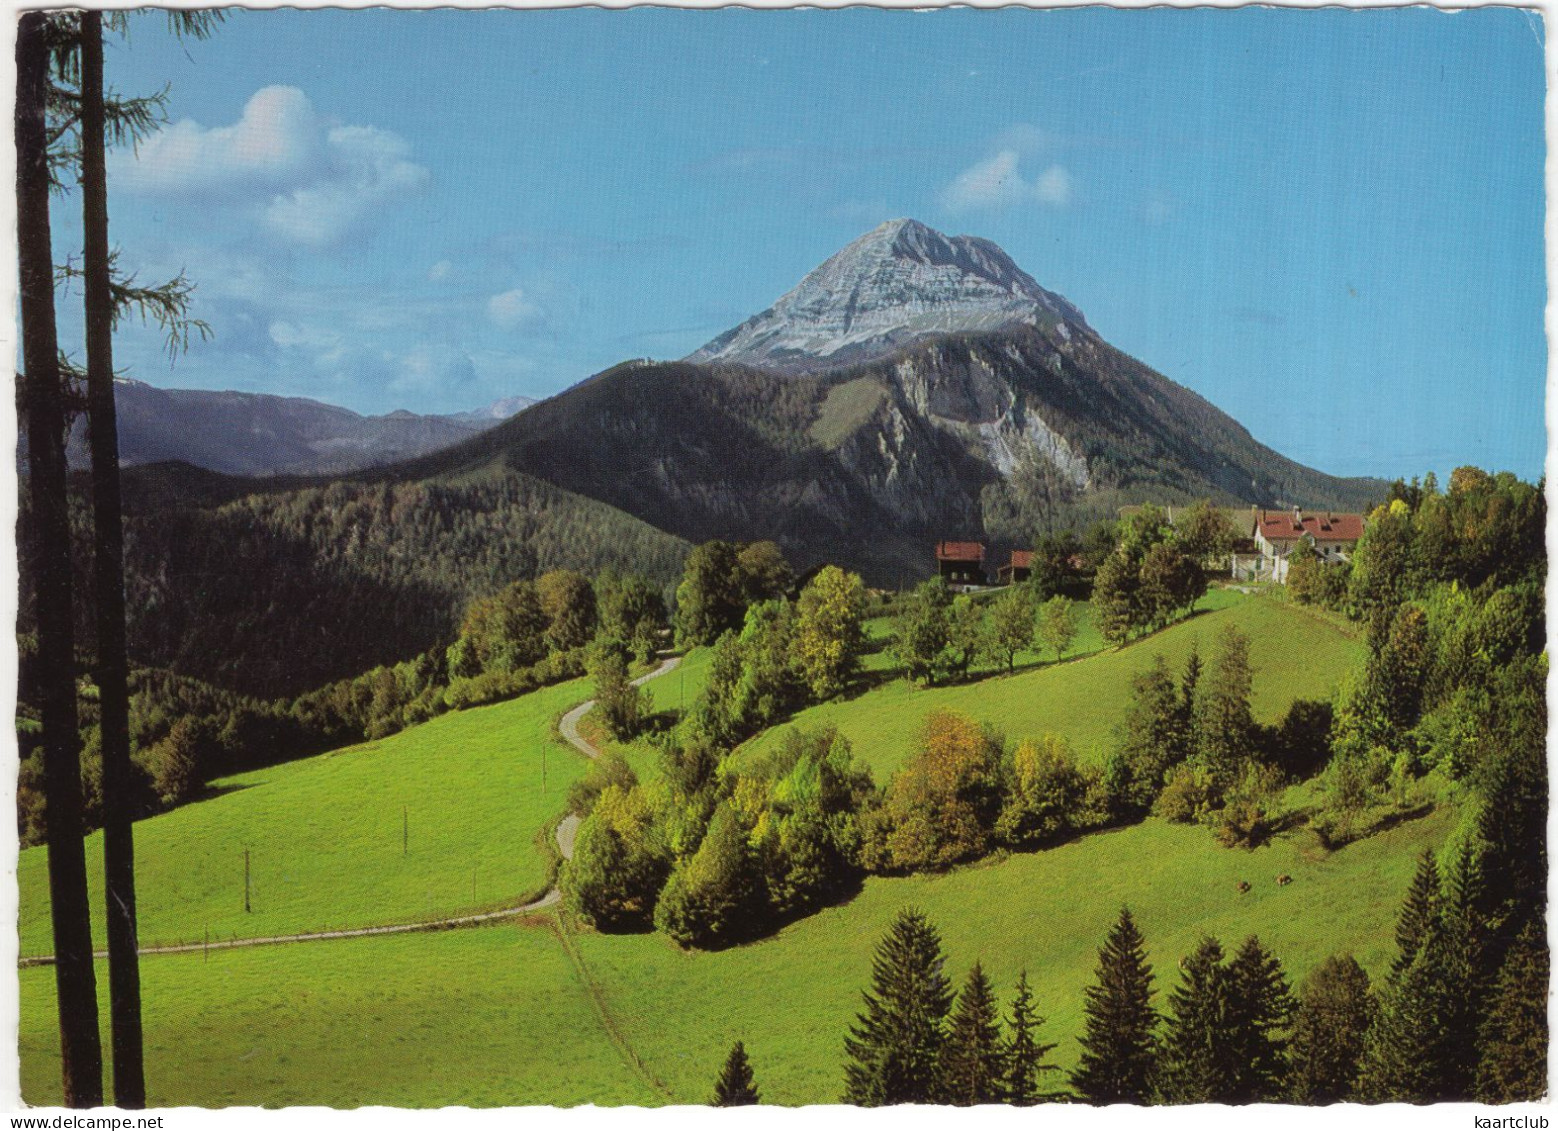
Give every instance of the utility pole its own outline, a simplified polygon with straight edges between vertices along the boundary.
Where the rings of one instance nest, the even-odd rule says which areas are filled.
[[[408,806],[403,806],[403,856],[408,855],[409,837],[409,817]]]
[[[244,854],[244,909],[245,913],[251,913],[250,885],[251,883],[250,876],[250,850],[245,847]]]

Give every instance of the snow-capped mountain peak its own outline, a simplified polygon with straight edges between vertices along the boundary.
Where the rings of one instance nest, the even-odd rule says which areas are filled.
[[[1088,329],[1083,314],[1063,298],[1039,286],[996,244],[977,237],[944,235],[913,219],[899,219],[879,225],[832,256],[768,309],[690,354],[689,361],[727,360],[791,372],[808,372],[867,361],[929,335],[994,329],[1018,323],[1052,323],[1063,334]]]

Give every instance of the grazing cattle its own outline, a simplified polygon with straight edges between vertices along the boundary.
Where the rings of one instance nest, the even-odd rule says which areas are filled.
[[[1241,894],[1249,892],[1251,889],[1250,883],[1246,881],[1240,881],[1237,885],[1237,889]]]
[[[1277,884],[1280,886],[1284,886],[1292,882],[1292,877],[1288,874],[1284,873],[1279,875],[1276,880]]]

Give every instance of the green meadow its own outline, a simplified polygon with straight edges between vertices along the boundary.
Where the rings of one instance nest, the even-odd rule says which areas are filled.
[[[569,785],[585,772],[586,760],[551,736],[554,720],[589,694],[589,680],[574,680],[504,703],[453,713],[384,739],[219,780],[213,797],[137,823],[135,827],[138,911],[142,946],[237,937],[251,937],[428,919],[517,902],[547,889],[552,860],[543,831],[561,812]],[[18,871],[22,956],[51,953],[45,848],[40,847],[21,852]],[[88,839],[89,889],[99,941],[102,935],[102,852],[100,832]],[[244,858],[249,853],[251,911],[244,910]]]
[[[1120,648],[1104,651],[1089,622],[1075,649],[1082,654],[1054,663],[1027,656],[1027,666],[959,684],[921,688],[895,677],[863,694],[799,711],[789,722],[806,727],[835,726],[883,783],[916,745],[925,717],[935,709],[950,709],[994,725],[1012,741],[1049,734],[1064,736],[1084,762],[1103,763],[1128,708],[1132,679],[1162,654],[1177,679],[1192,647],[1198,648],[1205,663],[1215,658],[1217,634],[1229,623],[1249,637],[1253,679],[1252,706],[1259,721],[1276,722],[1295,698],[1327,698],[1344,673],[1361,656],[1363,646],[1353,628],[1271,597],[1244,597],[1232,590],[1214,590],[1193,617]],[[776,728],[749,743],[744,752],[766,750],[782,728]],[[879,652],[870,665],[885,670],[889,662]],[[882,621],[872,625],[877,634],[886,633]]]
[[[837,1100],[843,1036],[858,1006],[876,942],[901,907],[918,906],[941,928],[955,978],[980,959],[1004,996],[1026,968],[1062,1067],[1074,1063],[1082,997],[1104,935],[1123,903],[1132,906],[1150,944],[1162,1002],[1176,962],[1206,932],[1232,946],[1258,932],[1296,979],[1329,953],[1351,951],[1377,975],[1392,952],[1394,919],[1419,851],[1448,837],[1456,816],[1449,807],[1328,855],[1302,827],[1255,851],[1220,849],[1207,829],[1150,821],[1030,854],[1001,856],[942,875],[869,879],[856,897],[754,944],[716,953],[683,953],[661,935],[611,936],[564,929],[555,911],[483,928],[144,957],[142,962],[150,1087],[154,1104],[389,1104],[405,1106],[703,1102],[731,1041],[746,1041],[766,1100],[793,1105]],[[391,738],[221,781],[213,798],[137,824],[138,876],[145,944],[265,935],[431,918],[514,902],[545,889],[552,861],[545,837],[587,762],[553,738],[555,718],[590,694],[589,680],[575,680],[513,701],[445,716]],[[1326,696],[1362,647],[1349,629],[1277,600],[1217,591],[1197,616],[1125,648],[1104,650],[1095,635],[1078,639],[1078,656],[943,688],[915,689],[889,674],[882,652],[867,658],[879,684],[853,698],[800,712],[797,723],[838,725],[882,782],[912,747],[925,714],[945,706],[999,726],[1010,739],[1053,731],[1094,762],[1109,749],[1134,676],[1160,652],[1178,672],[1193,644],[1210,660],[1219,628],[1233,623],[1251,639],[1256,714],[1271,721],[1295,698]],[[52,970],[20,970],[22,1082],[29,1103],[59,1098]],[[22,954],[49,950],[43,850],[21,855]],[[649,687],[661,711],[692,701],[705,683],[711,652],[704,648]],[[641,776],[656,772],[656,751],[644,741],[623,749]],[[242,911],[243,851],[251,852],[253,911]],[[99,840],[92,838],[93,893],[100,906]],[[867,630],[880,643],[887,622],[876,620]]]
[[[856,899],[797,923],[763,942],[716,953],[682,953],[662,936],[573,935],[579,966],[540,915],[529,924],[363,939],[143,959],[151,1100],[158,1104],[485,1105],[704,1102],[732,1040],[746,1041],[765,1100],[788,1104],[834,1102],[840,1092],[842,1039],[860,1004],[874,945],[901,907],[919,907],[940,927],[955,979],[980,959],[1005,998],[1021,969],[1028,970],[1057,1065],[1075,1062],[1083,988],[1091,981],[1098,946],[1123,903],[1130,905],[1149,943],[1160,1007],[1175,981],[1174,964],[1207,932],[1231,947],[1255,932],[1273,949],[1294,981],[1330,952],[1351,951],[1378,977],[1390,961],[1396,912],[1421,848],[1442,843],[1454,819],[1447,809],[1328,855],[1313,851],[1312,838],[1295,833],[1253,852],[1218,848],[1208,830],[1155,821],[936,876],[869,880]],[[23,1093],[31,1104],[58,1099],[51,970],[21,970]]]
[[[486,928],[210,952],[208,962],[200,954],[145,957],[141,963],[148,1097],[151,1106],[495,1106],[520,1103],[652,1103],[657,1095],[627,1064],[604,1030],[584,981],[550,929],[510,924]],[[20,970],[22,1097],[32,1105],[59,1103],[60,1077],[52,969],[37,967]],[[107,1048],[107,964],[98,962],[98,986]]]

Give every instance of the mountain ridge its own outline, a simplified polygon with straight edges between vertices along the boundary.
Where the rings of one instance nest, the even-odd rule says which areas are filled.
[[[164,388],[129,378],[117,378],[115,393],[122,467],[177,460],[223,474],[248,476],[346,474],[368,466],[391,463],[454,444],[534,404],[530,398],[510,397],[476,410],[452,414],[421,414],[402,409],[379,415],[367,415],[311,398],[235,391]],[[76,421],[67,442],[67,457],[72,467],[90,466],[84,420]]]

